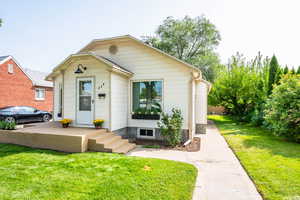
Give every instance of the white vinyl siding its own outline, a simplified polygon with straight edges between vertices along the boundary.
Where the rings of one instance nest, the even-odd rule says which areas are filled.
[[[54,115],[53,117],[56,122],[58,120],[62,118],[60,117],[58,117],[58,113],[60,113],[60,96],[59,98],[60,93],[60,89],[62,86],[62,76],[61,74],[57,76],[56,77],[54,81],[54,89],[53,106]]]
[[[103,128],[110,128],[110,120],[109,122],[110,117],[109,113],[110,105],[110,94],[109,96],[110,82],[109,80],[110,72],[106,70],[108,69],[106,65],[98,61],[91,57],[84,57],[86,58],[81,58],[75,61],[65,70],[64,75],[64,96],[63,100],[64,110],[64,118],[69,118],[74,121],[73,125],[75,125],[76,119],[76,77],[93,77],[95,81],[94,84],[94,98],[93,96],[94,104],[92,105],[95,108],[94,119],[103,119],[104,121]],[[78,64],[82,64],[83,66],[88,68],[81,74],[75,74],[74,72],[77,68]],[[105,93],[107,97],[103,98],[98,98],[98,93]]]
[[[112,123],[111,121],[112,127],[112,131],[127,127],[128,106],[128,82],[129,84],[128,78],[118,75],[114,73],[111,73],[111,117]]]
[[[114,55],[110,54],[108,50],[111,44],[109,43],[97,46],[92,51],[97,54],[108,58],[123,66],[135,74],[133,76],[130,80],[163,80],[163,111],[170,113],[173,107],[181,109],[184,119],[183,129],[188,129],[189,109],[191,86],[191,69],[178,62],[136,42],[132,41],[125,41],[116,43],[118,47],[118,52]],[[131,112],[128,113],[128,127],[157,127],[157,120],[137,120],[131,119]],[[128,111],[129,109],[131,111],[131,95],[129,95]],[[131,94],[131,84],[128,89],[128,94]]]

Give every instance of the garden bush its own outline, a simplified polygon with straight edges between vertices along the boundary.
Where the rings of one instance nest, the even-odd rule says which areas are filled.
[[[16,124],[17,123],[13,122],[0,121],[0,129],[7,130],[14,130],[16,126]]]
[[[181,142],[181,130],[183,123],[183,118],[180,109],[177,109],[173,108],[172,110],[172,114],[162,113],[162,117],[160,121],[158,122],[158,126],[160,129],[162,136],[164,136],[166,139],[169,145],[173,146],[173,147],[177,145]]]
[[[282,78],[279,85],[275,86],[269,99],[267,100],[265,112],[265,125],[273,131],[277,135],[284,136],[295,141],[300,142],[300,76],[298,75],[288,74]]]

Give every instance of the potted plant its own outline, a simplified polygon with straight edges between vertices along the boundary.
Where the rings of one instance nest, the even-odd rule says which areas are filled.
[[[60,120],[60,124],[61,123],[63,128],[68,128],[70,123],[73,121],[70,119],[62,119],[64,120]]]
[[[93,123],[96,129],[101,129],[102,127],[103,122],[104,124],[104,120],[102,119],[97,119],[93,121]]]

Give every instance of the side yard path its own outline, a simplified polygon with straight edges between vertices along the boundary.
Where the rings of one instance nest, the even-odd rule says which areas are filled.
[[[190,163],[194,165],[198,168],[198,175],[194,192],[193,200],[215,200],[219,199],[226,200],[260,200],[262,199],[260,195],[257,191],[254,185],[233,153],[222,136],[220,134],[217,128],[213,124],[209,124],[206,135],[201,135],[201,150],[198,152],[187,152],[167,150],[138,148],[128,154],[128,155],[146,157],[166,159],[180,161]]]
[[[255,183],[258,189],[262,194],[266,200],[300,200],[300,144],[287,141],[283,138],[273,136],[271,132],[263,128],[254,126],[244,123],[243,124],[236,121],[232,118],[228,116],[215,116],[217,115],[208,117],[216,123],[222,134],[241,162]]]

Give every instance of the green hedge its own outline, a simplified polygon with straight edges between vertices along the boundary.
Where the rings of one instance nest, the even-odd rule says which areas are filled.
[[[276,86],[273,90],[272,94],[268,100],[267,100],[265,112],[265,120],[266,126],[272,130],[277,135],[284,136],[295,141],[300,142],[300,75],[294,75],[288,74],[281,79],[280,84]]]

